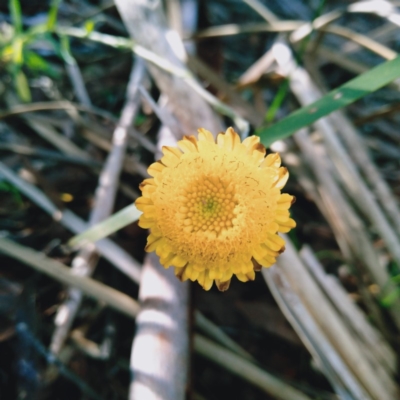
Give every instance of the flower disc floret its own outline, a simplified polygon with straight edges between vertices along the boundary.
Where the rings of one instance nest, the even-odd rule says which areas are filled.
[[[284,250],[285,243],[277,232],[287,232],[297,225],[289,214],[289,208],[295,197],[280,193],[288,178],[287,168],[280,167],[281,161],[278,153],[265,156],[266,151],[255,135],[241,142],[240,137],[231,127],[224,133],[220,133],[215,141],[211,133],[203,128],[199,130],[198,140],[193,136],[187,136],[177,143],[179,148],[163,147],[163,158],[149,167],[148,172],[154,178],[146,179],[140,186],[143,195],[136,202],[137,208],[143,212],[138,224],[142,227],[150,229],[146,251],[156,251],[164,268],[174,266],[176,276],[182,280],[198,281],[204,289],[209,290],[214,281],[220,290],[227,290],[233,274],[241,281],[254,280],[256,271],[274,264],[278,255]]]

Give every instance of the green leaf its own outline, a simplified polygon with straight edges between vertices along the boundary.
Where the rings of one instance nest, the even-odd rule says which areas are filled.
[[[380,302],[383,307],[389,307],[399,298],[400,292],[398,288],[392,291],[384,297],[382,298]]]
[[[21,67],[24,61],[23,56],[24,42],[24,38],[21,36],[16,36],[12,43],[12,51],[13,51],[12,55],[12,59],[15,64]]]
[[[3,182],[0,182],[0,192],[3,192],[8,193],[13,196],[14,201],[18,204],[16,205],[21,206],[24,204],[20,193],[17,188],[16,188],[11,184],[5,181],[1,181]]]
[[[338,88],[332,91],[317,101],[294,112],[285,118],[270,127],[264,128],[260,128],[256,133],[260,138],[263,145],[267,147],[277,140],[283,139],[289,136],[298,130],[313,123],[322,117],[326,116],[332,112],[342,108],[371,93],[383,87],[400,76],[400,55],[397,58],[383,63],[351,80]]]
[[[56,78],[60,76],[60,74],[56,68],[55,68],[48,62],[43,58],[41,57],[36,53],[32,51],[25,51],[24,54],[25,63],[28,68],[34,71],[38,71],[43,72],[50,76],[51,77]]]
[[[265,119],[266,122],[269,123],[273,121],[277,112],[285,99],[289,90],[289,80],[285,79],[279,87],[278,91],[267,112]]]
[[[61,1],[62,0],[53,0],[49,11],[47,23],[47,29],[50,31],[52,31],[57,21],[58,11],[59,5]]]
[[[16,33],[18,34],[22,32],[22,17],[21,8],[19,0],[10,0],[9,2],[9,6],[11,17],[12,23],[14,27]]]
[[[25,102],[31,102],[31,94],[27,78],[21,69],[14,74],[14,83],[18,94],[21,100]]]
[[[90,242],[95,242],[106,237],[131,223],[137,221],[142,213],[138,210],[134,204],[131,204],[100,223],[94,226],[82,233],[71,238],[68,243],[68,246],[75,248],[80,247]]]

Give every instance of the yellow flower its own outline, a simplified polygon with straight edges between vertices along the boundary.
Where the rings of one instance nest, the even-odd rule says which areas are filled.
[[[146,251],[155,251],[164,267],[174,266],[176,276],[182,280],[198,281],[205,290],[209,290],[215,280],[218,290],[227,290],[233,275],[243,282],[255,279],[255,271],[261,270],[261,266],[268,267],[275,263],[277,257],[284,249],[285,241],[276,233],[287,232],[297,224],[289,216],[289,207],[294,201],[294,196],[280,193],[288,178],[287,168],[280,167],[281,160],[278,154],[270,154],[265,157],[266,150],[256,136],[249,137],[241,143],[240,137],[231,127],[218,135],[216,143],[210,131],[199,129],[198,141],[194,136],[185,136],[178,144],[179,149],[165,146],[161,160],[149,166],[148,172],[153,178],[144,180],[140,186],[143,195],[135,201],[137,208],[143,212],[138,223],[141,227],[150,229]]]

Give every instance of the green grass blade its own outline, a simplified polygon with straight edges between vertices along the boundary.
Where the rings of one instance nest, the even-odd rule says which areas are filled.
[[[68,243],[68,246],[75,248],[80,247],[90,242],[95,242],[106,237],[129,224],[138,220],[142,212],[138,210],[134,204],[131,204],[100,223],[94,226],[82,233],[71,238]]]
[[[285,79],[280,86],[277,93],[272,102],[266,114],[265,121],[267,124],[272,122],[275,118],[275,116],[282,104],[285,99],[286,98],[289,91],[289,80]]]
[[[17,70],[14,74],[14,84],[19,97],[23,102],[27,103],[31,102],[32,98],[31,97],[31,92],[29,86],[28,80],[26,76],[21,69]]]
[[[400,55],[394,59],[381,64],[374,68],[360,75],[334,90],[315,102],[296,111],[270,127],[264,128],[260,128],[256,133],[260,138],[263,145],[267,146],[271,145],[274,141],[286,138],[298,130],[313,123],[323,117],[354,102],[359,99],[379,89],[388,84],[400,76]]]
[[[19,34],[22,32],[22,17],[21,8],[19,0],[10,0],[9,2],[9,6],[11,17],[12,23],[14,27],[16,33]]]
[[[58,11],[58,10],[61,0],[53,0],[51,3],[51,7],[48,14],[47,26],[47,30],[52,31],[57,21]]]

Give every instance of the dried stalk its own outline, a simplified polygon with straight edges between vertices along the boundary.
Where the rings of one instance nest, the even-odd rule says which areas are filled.
[[[376,361],[385,366],[390,374],[396,373],[396,355],[386,341],[381,335],[367,320],[365,314],[361,311],[341,285],[339,281],[335,276],[326,274],[322,266],[309,246],[304,246],[300,252],[300,256],[310,272],[321,288],[336,308],[351,329],[364,344],[362,348],[365,352],[367,357],[371,355],[375,357]]]
[[[365,390],[359,383],[353,373],[348,367],[345,362],[317,323],[314,317],[310,312],[300,297],[295,291],[284,274],[277,268],[262,269],[262,274],[281,310],[313,357],[314,360],[331,384],[335,391],[342,399],[351,400],[355,399],[360,400],[372,400]]]
[[[238,92],[220,76],[202,61],[194,56],[188,56],[188,64],[190,68],[214,87],[223,94],[226,102],[230,104],[232,108],[236,110],[242,117],[249,121],[252,125],[256,126],[260,125],[264,117],[256,111],[253,106],[243,99]]]
[[[223,345],[228,349],[237,354],[241,357],[254,362],[254,358],[245,350],[234,341],[226,334],[216,325],[205,317],[200,311],[196,310],[194,315],[195,319],[195,324],[197,328],[206,333],[217,342]]]
[[[54,260],[48,258],[42,253],[37,252],[31,249],[13,242],[4,238],[0,238],[0,252],[20,261],[36,270],[49,276],[61,283],[66,285],[75,287],[82,291],[89,296],[134,319],[139,310],[139,305],[135,300],[124,294],[112,288],[90,278],[78,276],[72,273],[70,269],[62,264]]]
[[[365,388],[371,398],[379,400],[396,398],[397,394],[397,386],[394,381],[380,364],[365,356],[356,337],[350,332],[338,314],[329,302],[324,294],[312,278],[300,259],[295,249],[288,238],[285,239],[287,245],[284,253],[278,258],[277,263],[279,267],[273,271],[278,277],[283,276],[287,281],[294,295],[299,296],[300,301],[307,309],[314,318],[320,328],[361,385]]]
[[[188,283],[182,283],[175,277],[173,268],[166,270],[159,264],[158,256],[151,254],[146,257],[143,269],[139,294],[141,309],[136,320],[136,332],[132,347],[130,367],[132,374],[132,378],[129,395],[129,400],[175,400],[184,399],[186,390],[188,373],[189,329],[188,300],[189,296],[189,288]]]
[[[346,150],[338,139],[334,129],[327,118],[322,118],[314,124],[323,137],[326,149],[331,157],[334,164],[337,169],[348,192],[353,198],[355,202],[372,223],[377,231],[383,239],[395,262],[400,266],[400,243],[392,227],[358,172]],[[323,96],[313,83],[310,77],[305,70],[295,64],[289,49],[284,43],[276,44],[274,50],[277,61],[282,71],[290,80],[290,87],[302,105],[308,104]],[[374,274],[376,266],[369,271]],[[380,279],[380,285],[387,284]]]
[[[385,210],[387,218],[390,220],[400,239],[400,209],[389,186],[383,178],[370,157],[366,146],[356,130],[349,120],[342,112],[335,112],[329,118],[336,127],[336,131],[346,145],[351,158],[358,163],[359,167],[370,186],[374,194],[380,203],[381,207]]]
[[[346,260],[351,264],[356,264],[360,261],[372,279],[381,287],[387,287],[387,289],[394,289],[394,285],[390,283],[390,277],[382,264],[378,255],[375,251],[372,243],[367,234],[367,230],[365,225],[351,207],[338,184],[332,175],[327,158],[315,151],[314,146],[309,137],[305,131],[301,131],[294,134],[294,139],[300,148],[313,171],[317,179],[319,187],[319,193],[321,197],[323,206],[322,208],[318,205],[325,217],[329,222],[334,232],[338,244]],[[395,303],[389,310],[397,326],[400,326],[400,320],[399,303]],[[376,315],[378,323],[382,317]]]
[[[78,234],[88,229],[88,224],[69,210],[60,210],[46,197],[44,193],[34,186],[22,179],[0,161],[0,173],[4,178],[15,186],[20,192],[24,194],[47,213],[56,221],[72,232]],[[103,239],[96,243],[97,251],[113,265],[128,277],[134,281],[139,283],[141,271],[141,266],[123,249],[109,239]]]
[[[35,117],[31,117],[25,118],[26,123],[41,136],[41,137],[63,153],[71,156],[78,157],[85,160],[90,160],[90,156],[67,138],[59,133],[51,126],[35,119]]]
[[[72,55],[69,48],[69,38],[62,36],[61,39],[61,55],[66,65],[66,70],[74,90],[76,96],[80,104],[91,107],[91,101],[85,86],[83,78],[79,67],[75,59]]]
[[[276,399],[285,400],[311,400],[308,396],[266,372],[246,359],[244,359],[231,351],[227,350],[198,334],[194,335],[194,348],[196,352],[216,363],[233,373],[253,384]]]
[[[138,87],[144,76],[144,65],[140,59],[137,59],[133,68],[127,90],[127,101],[123,109],[120,121],[113,134],[112,143],[112,147],[99,178],[99,183],[95,195],[95,204],[89,218],[89,226],[95,225],[109,216],[112,212],[115,198],[118,187],[119,176],[122,168],[128,141],[128,131],[137,112],[139,105]],[[50,346],[52,353],[58,354],[62,347],[68,335],[83,298],[83,293],[78,290],[71,288],[68,293],[67,299],[60,306],[55,317],[55,322],[56,328],[53,334]],[[99,257],[94,244],[91,243],[84,246],[79,252],[72,262],[72,272],[80,276],[88,276],[92,275],[96,267]]]
[[[73,156],[62,154],[58,152],[46,149],[40,148],[34,148],[24,145],[17,144],[13,143],[0,143],[0,151],[7,151],[26,156],[34,158],[40,158],[50,160],[60,161],[66,163],[85,166],[93,169],[97,169],[102,166],[100,162],[92,159],[83,159],[80,157]]]

